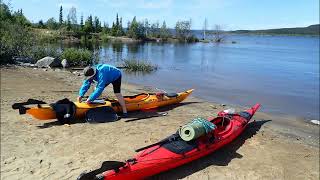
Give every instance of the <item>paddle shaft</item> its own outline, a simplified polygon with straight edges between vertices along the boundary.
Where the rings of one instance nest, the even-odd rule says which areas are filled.
[[[165,139],[163,140],[158,142],[144,147],[140,148],[135,150],[135,152],[140,152],[141,151],[149,148],[157,145],[162,145],[170,141],[168,140],[170,139]]]

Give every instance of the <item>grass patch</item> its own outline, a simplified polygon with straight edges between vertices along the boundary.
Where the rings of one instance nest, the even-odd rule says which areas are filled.
[[[150,72],[154,71],[158,69],[158,66],[156,65],[151,64],[150,62],[146,62],[141,60],[140,61],[135,59],[130,59],[132,60],[124,60],[123,67],[124,65],[124,69],[125,67],[127,71],[135,72],[139,71],[144,72]]]
[[[59,31],[55,30],[41,29],[39,29],[33,28],[32,31],[35,36],[37,41],[40,43],[52,43],[57,42],[62,39],[61,35],[60,35]]]
[[[63,59],[67,59],[68,63],[69,61],[70,66],[85,66],[89,65],[92,61],[93,57],[93,53],[90,51],[86,49],[80,49],[72,48],[68,48],[63,51],[61,57]]]

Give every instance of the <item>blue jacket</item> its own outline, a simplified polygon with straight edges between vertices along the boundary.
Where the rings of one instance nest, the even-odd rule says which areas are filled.
[[[100,96],[103,91],[105,87],[117,79],[121,76],[121,71],[117,68],[113,66],[105,64],[98,64],[94,67],[96,67],[96,73],[94,77],[90,79],[84,80],[79,92],[79,96],[83,97],[90,87],[92,82],[95,81],[97,82],[96,88],[93,93],[89,96],[89,101],[93,101]]]

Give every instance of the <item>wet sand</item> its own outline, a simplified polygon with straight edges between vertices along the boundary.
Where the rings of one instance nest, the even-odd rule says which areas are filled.
[[[81,172],[99,167],[103,161],[110,160],[122,161],[132,157],[135,149],[154,143],[166,137],[174,132],[182,125],[196,117],[207,117],[230,106],[223,107],[218,103],[209,103],[203,100],[192,97],[177,105],[159,109],[156,111],[168,112],[167,116],[150,118],[127,122],[123,119],[116,122],[100,124],[77,123],[69,125],[61,125],[55,121],[38,121],[27,115],[20,115],[10,107],[15,102],[25,101],[29,98],[39,99],[49,103],[59,100],[65,97],[75,101],[82,77],[67,71],[57,70],[48,70],[17,67],[1,67],[1,179],[76,179]],[[242,135],[229,145],[210,155],[170,171],[155,176],[150,179],[319,179],[319,126],[306,123],[302,120],[294,117],[280,117],[258,112]],[[122,94],[129,95],[142,92],[144,87],[128,84],[123,84]],[[136,112],[131,114],[128,120],[149,115],[156,112]],[[112,87],[108,87],[104,94],[113,96]],[[181,91],[188,89],[188,87],[183,87]]]

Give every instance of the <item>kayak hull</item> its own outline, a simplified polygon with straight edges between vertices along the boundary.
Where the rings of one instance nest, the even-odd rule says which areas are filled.
[[[159,96],[155,94],[149,94],[145,93],[133,96],[124,97],[126,104],[127,111],[132,111],[156,108],[178,103],[182,101],[188,97],[193,91],[193,88],[184,92],[177,93],[176,96],[172,97],[163,96]],[[78,103],[80,102],[74,102],[76,107],[75,118],[82,118],[88,110],[98,107],[111,107],[117,112],[122,112],[122,109],[120,105],[117,100],[106,100],[104,104],[87,104],[84,102]],[[31,107],[26,110],[26,113],[32,116],[38,120],[43,120],[56,119],[56,114],[52,107],[48,105],[39,105],[36,107]]]
[[[200,158],[207,155],[228,144],[236,138],[243,132],[254,113],[259,109],[260,105],[258,104],[249,109],[245,112],[251,116],[244,117],[239,115],[233,116],[231,120],[226,121],[227,125],[220,125],[222,117],[212,118],[207,119],[217,125],[217,129],[213,132],[211,137],[215,136],[214,137],[214,141],[210,140],[207,136],[198,138],[197,143],[198,143],[197,148],[194,149],[182,154],[178,154],[171,151],[163,147],[163,145],[157,145],[149,148],[139,153],[133,158],[136,161],[127,161],[125,165],[117,170],[109,170],[103,173],[103,179],[107,180],[112,179],[143,179],[167,170],[172,169]],[[223,111],[218,114],[224,117]]]

